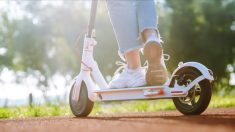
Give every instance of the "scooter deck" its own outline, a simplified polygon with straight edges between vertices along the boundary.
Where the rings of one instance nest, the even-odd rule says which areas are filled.
[[[146,86],[142,87],[130,88],[110,89],[105,89],[93,91],[98,95],[98,100],[101,101],[107,101],[126,100],[135,100],[152,99],[160,99],[165,98],[180,97],[184,97],[187,95],[187,91],[185,91],[185,87],[171,88],[167,86]]]

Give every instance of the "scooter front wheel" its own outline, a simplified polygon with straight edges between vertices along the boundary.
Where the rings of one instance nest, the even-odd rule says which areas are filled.
[[[206,80],[203,80],[197,84],[191,89],[188,91],[188,95],[185,97],[181,97],[173,98],[174,105],[176,106],[177,110],[179,110],[182,114],[187,115],[198,115],[205,111],[209,104],[211,99],[212,93],[212,87],[210,81],[205,79]],[[176,74],[177,78],[176,79],[179,85],[184,85],[186,86],[195,79],[201,75],[202,75],[200,71],[195,68],[191,67],[185,67],[177,72]]]
[[[75,82],[72,86],[71,91],[70,89],[69,101],[70,107],[73,114],[77,117],[85,117],[89,115],[92,110],[94,104],[95,103],[88,98],[88,93],[87,89],[86,84],[82,81],[81,85],[79,98],[78,100],[74,100],[73,98],[74,96],[73,94],[77,93],[73,91],[75,90],[75,87],[74,86]]]

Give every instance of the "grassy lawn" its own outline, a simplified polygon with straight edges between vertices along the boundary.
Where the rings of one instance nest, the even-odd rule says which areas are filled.
[[[149,111],[147,112],[152,112],[160,110],[174,110],[176,109],[171,99],[164,99],[166,100],[161,100],[143,101],[129,101],[108,103],[104,103],[96,104],[94,110],[93,108],[92,114],[111,113],[120,112],[118,113],[129,112],[144,112]],[[222,108],[235,107],[235,97],[233,96],[221,96],[213,95],[210,103],[209,108]]]
[[[92,115],[98,115],[104,113],[111,113],[138,112],[152,112],[160,110],[174,110],[175,108],[173,102],[170,100],[154,100],[152,101],[128,101],[118,102],[100,103],[96,103],[91,114]],[[0,108],[0,118],[20,118],[29,117],[50,116],[59,116],[72,115],[69,107],[67,104],[55,105],[51,105],[47,104],[49,105],[44,105],[38,106],[36,105],[32,107],[26,106],[15,107],[9,108]],[[209,106],[211,108],[222,108],[235,107],[235,97],[233,96],[220,96],[214,95]]]

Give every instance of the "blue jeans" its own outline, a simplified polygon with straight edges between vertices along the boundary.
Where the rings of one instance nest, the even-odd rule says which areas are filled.
[[[135,49],[139,49],[143,47],[143,45],[139,38],[141,37],[141,33],[146,29],[157,29],[157,16],[156,11],[155,4],[154,0],[107,0],[107,5],[109,13],[109,16],[114,29],[115,35],[118,42],[119,50],[122,54],[124,54]]]

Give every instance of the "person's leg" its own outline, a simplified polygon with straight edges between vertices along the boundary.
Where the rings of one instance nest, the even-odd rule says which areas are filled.
[[[109,15],[115,34],[115,36],[117,40],[119,49],[120,52],[124,55],[127,53],[136,49],[139,49],[143,46],[139,43],[138,38],[139,34],[138,30],[138,22],[136,10],[136,0],[127,0],[129,1],[121,0],[107,0],[107,5],[109,13]]]
[[[112,0],[107,0],[107,6],[109,11],[109,15],[114,29],[116,38],[118,42],[119,48],[119,50],[125,57],[129,68],[134,69],[141,67],[141,64],[139,50],[142,46],[139,42],[137,38],[138,38],[138,26],[136,12],[136,5],[135,0],[126,1]]]
[[[157,17],[155,5],[154,0],[146,0],[142,1],[138,1],[137,8],[137,13],[139,25],[140,35],[144,44],[144,54],[148,62],[148,67],[146,75],[146,80],[148,85],[161,85],[165,83],[167,77],[167,73],[165,65],[163,59],[163,50],[160,42],[161,42],[157,27]]]
[[[140,54],[139,49],[134,49],[136,50],[133,50],[125,54],[125,58],[127,62],[128,68],[132,69],[136,69],[141,67],[141,65]]]
[[[117,41],[118,41],[119,51],[124,55],[127,62],[127,66],[123,71],[118,78],[115,78],[111,81],[109,86],[112,88],[132,87],[144,85],[145,83],[145,76],[144,69],[141,68],[141,63],[140,59],[139,50],[143,46],[139,43],[138,38],[139,34],[138,29],[138,23],[136,9],[136,0],[130,0],[126,1],[118,0],[107,0],[107,5],[109,12],[109,14],[113,27]]]
[[[139,27],[139,31],[143,42],[145,42],[148,37],[151,36],[155,35],[156,37],[160,39],[158,33],[156,31],[158,23],[157,18],[157,14],[154,0],[145,0],[143,1],[138,1],[137,4],[137,15]]]

